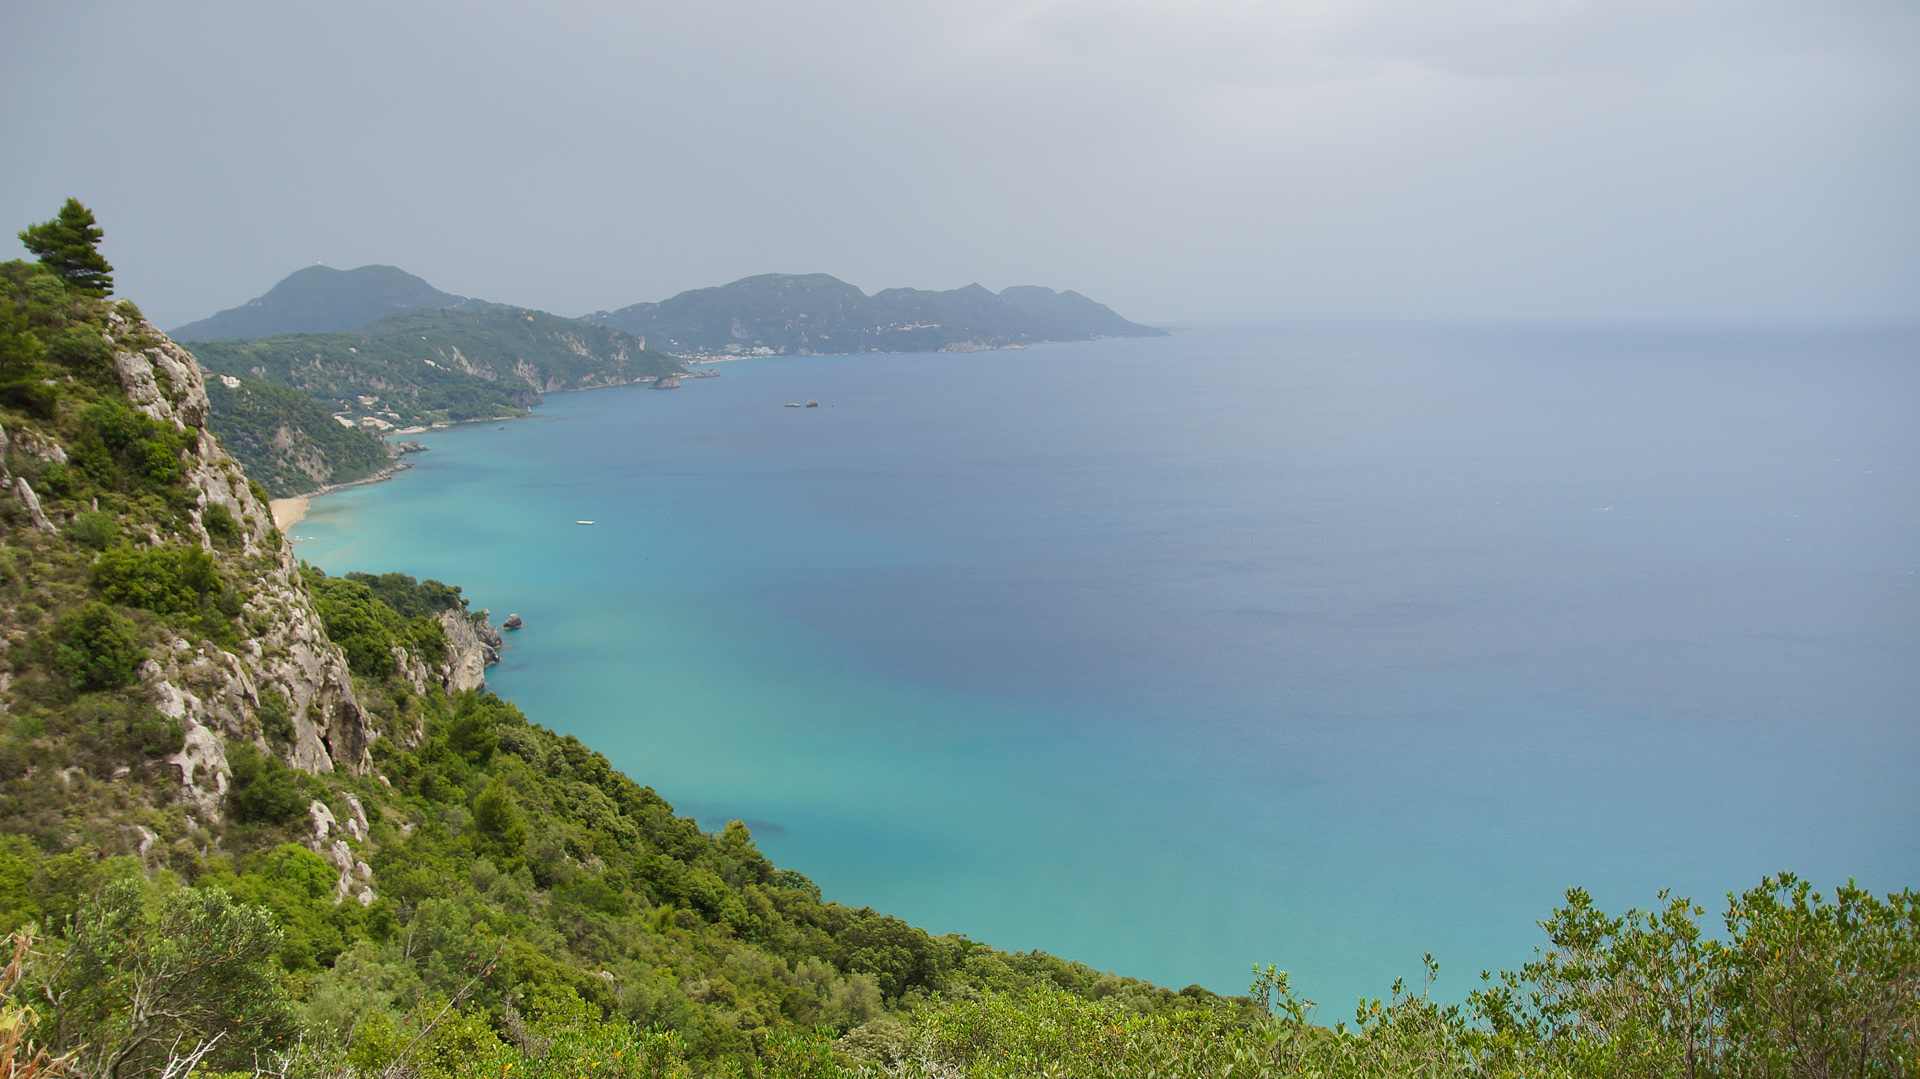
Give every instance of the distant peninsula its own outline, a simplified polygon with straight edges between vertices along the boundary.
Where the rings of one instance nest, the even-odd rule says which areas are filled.
[[[1079,293],[1028,285],[992,292],[977,284],[946,291],[893,288],[872,295],[827,274],[767,274],[576,319],[450,294],[397,267],[373,264],[346,271],[318,265],[296,271],[251,301],[174,329],[208,375],[212,430],[274,498],[379,476],[395,467],[399,449],[383,440],[386,433],[410,434],[434,425],[522,415],[547,392],[642,383],[674,388],[688,361],[762,356],[974,351],[1106,338],[1163,336],[1167,331],[1134,323]]]
[[[652,349],[689,359],[747,356],[922,352],[960,352],[1102,338],[1163,336],[1168,331],[1131,322],[1078,292],[1015,285],[997,294],[976,283],[946,292],[893,287],[869,296],[856,287],[827,274],[759,274],[719,286],[686,291],[658,303],[642,303],[583,316],[582,321],[618,328],[646,340]]]

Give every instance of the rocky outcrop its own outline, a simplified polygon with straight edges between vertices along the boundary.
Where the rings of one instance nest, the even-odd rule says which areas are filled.
[[[444,674],[444,687],[450,691],[478,690],[485,688],[485,668],[499,662],[501,638],[491,623],[486,609],[472,615],[459,610],[446,610],[438,616],[448,640],[449,655]]]
[[[38,530],[50,533],[57,531],[44,513],[41,505],[35,493],[24,477],[14,477],[13,488],[15,495],[27,510],[32,526]]]
[[[154,343],[137,351],[116,351],[112,360],[122,386],[137,410],[196,438],[182,462],[197,504],[188,510],[193,540],[211,553],[247,596],[240,618],[247,634],[234,653],[177,639],[141,670],[161,709],[184,726],[188,744],[173,760],[182,772],[182,799],[217,817],[228,770],[222,743],[233,738],[250,739],[265,748],[256,717],[264,691],[276,691],[289,703],[294,736],[284,754],[291,765],[314,773],[341,767],[357,772],[368,769],[371,729],[355,692],[344,653],[329,640],[307,592],[300,584],[296,557],[274,527],[269,509],[255,497],[242,472],[206,428],[209,404],[201,372],[193,357],[127,308],[116,308],[109,318],[109,342],[132,339]],[[218,549],[202,524],[204,513],[217,504],[239,525],[238,551]]]

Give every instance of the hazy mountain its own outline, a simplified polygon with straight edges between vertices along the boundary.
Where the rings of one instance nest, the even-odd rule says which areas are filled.
[[[344,271],[317,265],[298,270],[275,285],[267,293],[240,306],[174,329],[171,335],[179,340],[198,341],[252,338],[292,333],[321,333],[353,330],[400,311],[427,308],[479,307],[483,302],[442,292],[420,278],[392,266],[370,265]]]
[[[768,274],[745,278],[726,285],[687,291],[659,303],[643,303],[584,316],[582,320],[617,327],[646,339],[652,348],[679,355],[754,354],[837,354],[871,352],[961,351],[1113,336],[1160,336],[1165,331],[1128,322],[1107,308],[1073,292],[1059,293],[1034,286],[1019,286],[997,295],[977,284],[945,291],[892,288],[869,297],[856,287],[825,274]]]
[[[1166,331],[1139,325],[1126,320],[1107,307],[1071,290],[1059,292],[1040,286],[1024,285],[1006,288],[998,294],[998,298],[1020,309],[1038,321],[1057,330],[1071,332],[1086,338],[1149,336],[1163,335]]]

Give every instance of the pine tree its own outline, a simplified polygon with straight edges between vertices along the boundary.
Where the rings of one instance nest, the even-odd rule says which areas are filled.
[[[53,220],[30,226],[18,234],[24,245],[47,267],[66,281],[71,288],[103,297],[112,291],[111,266],[96,248],[104,233],[97,225],[93,213],[74,198],[69,198]]]

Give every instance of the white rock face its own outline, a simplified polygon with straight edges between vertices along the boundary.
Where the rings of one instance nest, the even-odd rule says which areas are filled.
[[[447,636],[450,652],[444,688],[453,692],[482,689],[485,684],[485,668],[499,662],[499,635],[492,627],[484,610],[475,615],[468,615],[461,611],[449,610],[440,613],[439,620]]]
[[[24,477],[15,477],[13,483],[14,493],[27,509],[32,526],[39,530],[50,533],[58,531],[45,515],[36,494]]]

